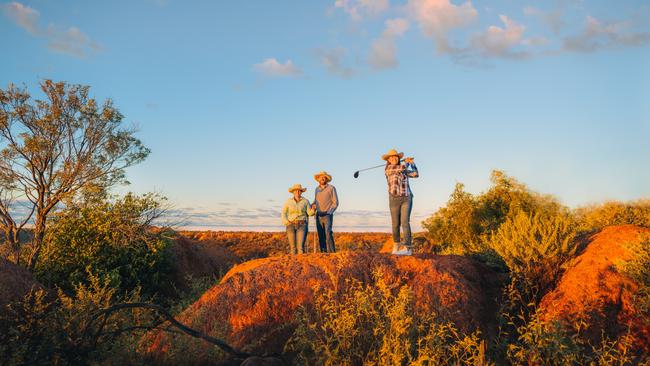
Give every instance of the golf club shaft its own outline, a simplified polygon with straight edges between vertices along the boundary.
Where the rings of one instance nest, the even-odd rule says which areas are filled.
[[[383,164],[382,164],[375,166],[359,170],[357,171],[359,172],[368,170],[373,169],[374,169],[386,166],[386,163],[385,163]],[[402,162],[405,160],[400,160],[400,162]]]

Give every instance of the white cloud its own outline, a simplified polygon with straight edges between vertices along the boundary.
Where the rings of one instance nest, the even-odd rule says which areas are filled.
[[[35,37],[41,37],[47,40],[48,48],[53,51],[78,57],[84,57],[91,53],[98,51],[101,47],[92,40],[78,28],[73,26],[66,30],[62,30],[51,23],[47,28],[42,28],[39,24],[40,13],[36,10],[30,7],[17,2],[11,2],[3,6],[2,9],[5,15],[19,26]]]
[[[644,45],[650,43],[650,33],[644,32],[628,32],[629,24],[625,22],[603,23],[591,16],[587,16],[584,30],[578,35],[571,37],[566,37],[563,42],[563,48],[565,51],[580,52],[593,52],[602,49],[606,49]]]
[[[407,31],[409,27],[409,21],[403,18],[396,18],[394,19],[390,19],[386,20],[385,24],[386,28],[384,32],[384,36],[389,37],[395,37],[403,35]]]
[[[396,37],[402,36],[409,29],[409,23],[406,19],[400,18],[396,18],[394,19],[390,19],[385,22],[385,29],[381,37],[373,41],[368,59],[368,63],[375,69],[385,69],[394,68],[398,66],[396,41]]]
[[[34,36],[39,34],[38,24],[39,12],[30,7],[17,2],[13,2],[2,5],[2,9],[5,15],[19,26]]]
[[[459,6],[451,3],[450,0],[409,0],[407,6],[408,12],[418,24],[422,32],[427,36],[435,39],[437,46],[439,52],[444,53],[454,52],[447,39],[447,35],[452,29],[465,27],[473,22],[478,17],[478,11],[473,7],[472,3],[468,1]]]
[[[335,8],[342,8],[353,20],[357,21],[367,16],[373,16],[387,10],[390,6],[388,0],[336,0],[335,4]]]
[[[564,12],[564,7],[559,7],[551,11],[544,11],[540,9],[532,7],[524,7],[524,14],[528,16],[536,16],[549,26],[554,33],[557,34],[566,26],[566,22],[563,20]]]
[[[528,53],[514,50],[515,47],[524,43],[523,34],[525,30],[524,26],[512,20],[504,15],[500,15],[500,19],[504,25],[503,28],[496,26],[490,26],[483,34],[476,36],[472,39],[472,47],[484,56],[496,57],[517,58],[527,57]],[[533,42],[525,42],[529,44]]]
[[[297,77],[303,75],[302,71],[297,67],[293,63],[289,58],[284,64],[279,62],[274,58],[268,58],[262,62],[254,65],[253,68],[254,70],[263,74],[267,76],[274,77]]]
[[[326,69],[328,73],[340,77],[345,78],[349,78],[354,76],[355,72],[352,68],[344,66],[343,59],[347,52],[344,48],[334,48],[330,49],[317,49],[316,53],[321,63]]]
[[[64,31],[58,30],[51,25],[48,29],[48,48],[56,52],[66,54],[73,55],[79,57],[84,57],[91,51],[98,51],[100,47],[76,27],[71,27]]]

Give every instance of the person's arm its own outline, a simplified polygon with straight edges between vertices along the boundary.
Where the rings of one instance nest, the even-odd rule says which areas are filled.
[[[314,216],[316,212],[316,211],[312,206],[307,199],[305,199],[306,203],[306,208],[308,217],[309,216]]]
[[[415,178],[419,177],[418,169],[417,168],[414,162],[412,157],[409,157],[405,159],[404,160],[405,165],[404,166],[406,175],[411,178]]]
[[[282,208],[281,212],[281,216],[282,222],[284,226],[288,226],[290,224],[288,220],[288,206],[287,202],[285,202]]]
[[[328,212],[330,215],[334,213],[338,206],[338,198],[336,189],[333,185],[332,188],[332,206]]]
[[[406,174],[411,178],[417,178],[419,177],[419,173],[417,168],[414,162],[410,162],[412,163],[407,163],[407,167]]]

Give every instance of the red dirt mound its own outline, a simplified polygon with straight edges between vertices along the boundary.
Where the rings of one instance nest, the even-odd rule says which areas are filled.
[[[178,236],[172,247],[172,251],[176,268],[174,282],[177,288],[184,290],[190,285],[187,282],[189,275],[193,278],[198,278],[210,276],[220,277],[234,265],[238,262],[238,257],[228,249],[223,247],[211,245],[209,243],[201,242]]]
[[[9,303],[15,301],[22,300],[27,293],[34,287],[41,288],[40,284],[34,280],[30,272],[26,269],[9,262],[1,257],[0,259],[0,310]]]
[[[197,302],[180,315],[179,320],[204,333],[219,337],[226,333],[226,340],[238,348],[252,345],[252,352],[281,352],[284,344],[293,331],[295,314],[298,307],[302,305],[308,308],[313,304],[315,287],[320,287],[340,291],[348,280],[357,280],[367,284],[373,282],[373,272],[381,270],[384,281],[391,286],[406,284],[412,288],[418,311],[429,312],[434,311],[452,321],[463,331],[472,331],[478,328],[489,333],[495,317],[495,299],[498,292],[497,276],[485,266],[468,258],[453,256],[419,255],[415,256],[398,256],[369,252],[349,252],[330,254],[315,254],[274,257],[250,261],[234,267],[223,279],[220,284],[207,291]],[[160,333],[155,335],[149,350],[154,357],[163,357],[169,349],[170,336]],[[199,355],[205,350],[193,348],[192,353]]]
[[[607,227],[597,234],[591,237],[585,251],[576,260],[572,267],[565,272],[556,289],[546,295],[542,300],[540,307],[540,313],[543,320],[557,319],[562,321],[574,323],[583,319],[586,323],[585,335],[596,344],[600,343],[602,332],[615,338],[626,332],[626,326],[631,323],[633,333],[639,345],[650,351],[650,322],[635,322],[636,311],[633,302],[633,297],[638,288],[636,283],[617,269],[617,265],[632,258],[634,254],[625,243],[636,242],[650,237],[650,230],[631,225]]]

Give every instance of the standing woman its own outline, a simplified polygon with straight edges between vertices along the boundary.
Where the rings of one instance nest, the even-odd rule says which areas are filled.
[[[412,208],[413,196],[409,184],[409,178],[415,178],[419,177],[418,171],[412,157],[408,157],[401,162],[400,161],[404,154],[393,149],[381,157],[386,161],[385,173],[388,185],[389,197],[389,202],[392,224],[392,230],[394,245],[393,250],[393,254],[404,255],[411,255],[411,241],[412,237],[410,223],[410,216]],[[404,239],[400,241],[400,225],[404,235]]]
[[[307,190],[299,184],[294,184],[288,191],[294,195],[285,202],[281,212],[282,223],[286,226],[286,230],[289,242],[289,254],[300,254],[304,253],[304,246],[308,231],[308,217],[313,216],[315,212],[311,207],[309,201],[300,195]]]

